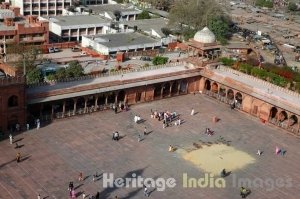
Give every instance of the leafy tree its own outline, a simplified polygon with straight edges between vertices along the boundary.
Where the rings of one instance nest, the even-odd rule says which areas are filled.
[[[66,76],[69,77],[79,77],[83,75],[83,69],[79,62],[77,61],[72,61],[67,65],[69,65],[66,70]]]
[[[256,0],[255,5],[261,7],[273,8],[273,0]]]
[[[226,39],[228,35],[229,29],[228,21],[225,17],[221,16],[217,16],[210,19],[209,22],[208,26],[211,31],[215,34],[217,40],[221,42],[221,44],[225,45],[227,43],[227,39]]]
[[[298,9],[298,7],[296,3],[292,2],[290,2],[288,6],[288,10],[291,11],[297,11]]]
[[[155,65],[159,65],[166,64],[168,60],[168,57],[157,56],[153,58],[152,63]]]
[[[39,68],[35,68],[30,70],[29,70],[27,74],[26,75],[27,84],[31,84],[38,83],[43,81],[43,76],[41,70]]]
[[[144,0],[144,2],[150,3],[152,6],[160,10],[169,11],[175,1],[176,0]]]
[[[164,27],[162,28],[161,29],[162,33],[167,37],[168,36],[173,32],[168,28]]]
[[[151,17],[149,14],[149,12],[145,10],[143,10],[142,13],[140,13],[137,17],[138,20],[145,19],[150,19]]]
[[[66,69],[64,68],[60,68],[56,71],[55,78],[59,80],[63,79],[67,77]]]
[[[220,61],[226,66],[233,66],[235,62],[234,60],[229,58],[223,57],[219,59],[221,60]]]

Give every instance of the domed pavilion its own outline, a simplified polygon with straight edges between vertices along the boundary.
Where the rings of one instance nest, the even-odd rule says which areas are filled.
[[[188,52],[192,52],[192,56],[205,57],[211,59],[217,58],[220,54],[221,52],[220,48],[222,47],[216,43],[216,38],[213,32],[211,31],[206,27],[203,28],[203,29],[199,31],[195,34],[193,39],[191,39],[187,42],[188,48]]]

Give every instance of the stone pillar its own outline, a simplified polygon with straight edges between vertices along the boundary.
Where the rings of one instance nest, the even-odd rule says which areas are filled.
[[[181,94],[180,93],[180,88],[181,82],[179,82],[178,85],[177,95]]]
[[[87,104],[88,98],[86,97],[84,97],[85,102],[84,109],[84,113],[87,113]]]
[[[187,94],[188,92],[189,82],[187,81],[185,93]]]
[[[105,95],[105,105],[109,104],[108,103],[108,97],[109,96]]]
[[[95,95],[94,98],[95,96],[95,107],[96,109],[98,105],[98,101],[99,95]]]
[[[69,29],[69,34],[68,32],[69,36],[68,40],[70,43],[71,39],[71,29]],[[56,12],[56,11],[55,10],[55,12]]]
[[[76,114],[76,110],[77,106],[76,108],[77,104],[77,98],[72,99],[74,100],[74,104],[73,113],[74,116]]]
[[[79,42],[80,36],[80,29],[78,27],[77,32],[77,42]]]
[[[63,101],[63,104],[62,117],[66,116],[65,115],[65,111],[66,101]]]
[[[164,86],[162,86],[160,96],[161,100],[163,98],[163,94]]]
[[[117,106],[118,100],[118,92],[115,96],[115,103]]]
[[[55,118],[54,117],[54,106],[55,105],[51,104],[51,119]]]
[[[171,85],[170,86],[169,97],[171,97],[172,91],[173,82],[169,84]]]

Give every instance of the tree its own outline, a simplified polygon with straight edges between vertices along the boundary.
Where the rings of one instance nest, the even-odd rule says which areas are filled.
[[[66,69],[64,68],[60,68],[56,71],[55,78],[58,80],[65,79],[67,76]]]
[[[255,5],[261,7],[273,8],[273,1],[271,0],[256,0]]]
[[[41,70],[39,68],[35,68],[30,70],[29,70],[27,74],[26,75],[27,84],[31,84],[38,83],[43,81],[43,76]]]
[[[298,7],[296,3],[292,2],[290,2],[288,6],[288,10],[291,11],[297,11],[298,9]]]
[[[78,61],[71,61],[68,65],[67,69],[66,70],[66,77],[79,77],[83,75],[85,73],[83,73],[84,71],[82,67]]]
[[[149,14],[149,12],[145,10],[143,10],[142,13],[140,13],[137,17],[138,20],[145,19],[150,19],[151,17]]]
[[[169,11],[175,1],[176,0],[143,0],[148,3],[149,3],[154,7],[160,10]]]
[[[225,17],[221,16],[217,16],[212,18],[211,18],[208,25],[209,29],[215,34],[217,40],[221,42],[223,45],[227,43],[227,38],[229,30],[229,23],[227,19]]]
[[[161,28],[162,33],[167,37],[168,36],[172,33],[171,30],[165,27]]]
[[[159,65],[166,64],[168,60],[168,57],[157,56],[153,58],[152,63],[155,65]]]

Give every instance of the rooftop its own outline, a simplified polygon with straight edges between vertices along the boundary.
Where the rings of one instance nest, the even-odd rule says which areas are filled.
[[[75,15],[71,16],[62,16],[50,17],[48,18],[49,20],[50,21],[57,24],[61,26],[77,26],[91,24],[97,24],[106,23],[110,23],[110,21],[100,16],[92,15]]]
[[[153,30],[159,34],[161,36],[163,36],[164,35],[161,30],[161,28],[163,28],[167,26],[168,22],[168,20],[161,18],[154,18],[152,19],[137,20],[127,21],[122,21],[121,24],[123,24],[133,28],[135,26],[137,26],[138,29],[144,31],[148,31],[146,32]]]
[[[160,42],[160,40],[151,38],[151,37],[142,34],[140,33],[135,32],[131,33],[122,33],[110,34],[91,36],[86,36],[84,37],[90,38],[94,38],[94,41],[107,47],[111,47],[111,48],[115,47],[126,46],[136,45],[149,44]]]
[[[140,11],[130,7],[125,6],[118,4],[108,4],[104,5],[100,5],[86,6],[94,12],[92,13],[99,14],[105,12],[109,12],[120,11],[121,13],[124,12],[140,12]]]

